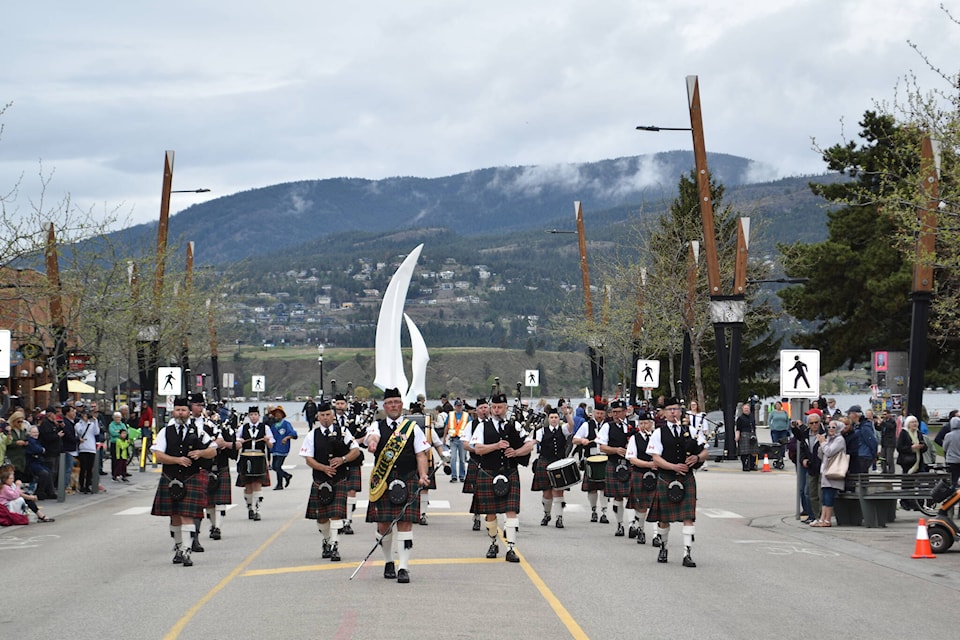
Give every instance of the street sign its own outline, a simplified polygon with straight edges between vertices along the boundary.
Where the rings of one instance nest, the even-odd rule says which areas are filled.
[[[637,360],[637,378],[634,384],[639,388],[651,389],[659,387],[659,382],[660,364],[659,360]]]
[[[820,394],[819,388],[820,374],[820,352],[816,350],[780,350],[780,396],[786,398],[818,398]]]
[[[223,381],[222,384],[222,388],[227,389],[234,387],[234,373],[224,373],[222,376]]]
[[[158,395],[171,396],[178,396],[182,394],[182,370],[178,367],[159,367],[157,380],[158,384]]]
[[[253,375],[252,378],[252,390],[255,394],[264,393],[266,390],[265,380],[265,376],[261,375]]]
[[[11,362],[11,330],[0,330],[0,378],[10,378]]]
[[[174,411],[175,396],[171,395],[167,395],[165,399],[165,406],[167,411],[172,413],[173,409]]]
[[[525,386],[530,387],[539,387],[539,369],[529,369],[525,371],[524,378]]]

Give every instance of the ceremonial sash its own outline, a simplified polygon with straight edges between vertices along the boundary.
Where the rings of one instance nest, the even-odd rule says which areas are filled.
[[[378,456],[376,464],[370,476],[370,501],[375,502],[381,498],[387,487],[387,479],[394,465],[413,430],[415,423],[405,418],[398,426]]]

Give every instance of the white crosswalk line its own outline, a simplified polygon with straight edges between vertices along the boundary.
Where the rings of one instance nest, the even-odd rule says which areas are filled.
[[[697,509],[698,513],[710,518],[741,518],[744,517],[736,513],[720,509]]]

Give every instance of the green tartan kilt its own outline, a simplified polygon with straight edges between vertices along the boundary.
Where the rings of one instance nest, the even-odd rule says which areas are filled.
[[[349,473],[346,479],[346,491],[353,491],[357,492],[361,491],[361,465],[357,465],[349,468]]]
[[[642,481],[643,475],[648,469],[634,468],[632,472],[630,484],[630,494],[626,506],[628,508],[642,511],[648,509],[655,498],[657,493],[657,487],[648,490],[643,488]]]
[[[661,470],[658,482],[657,493],[649,509],[646,520],[661,522],[681,522],[685,520],[695,520],[696,502],[697,493],[694,473],[689,473],[685,476],[675,476],[675,474],[666,474]],[[681,480],[685,486],[684,498],[679,502],[671,502],[667,496],[667,489],[669,485],[675,478]]]
[[[607,461],[603,492],[605,496],[612,499],[628,498],[630,491],[630,478],[622,482],[616,478],[616,470],[619,463],[619,458],[615,460],[612,455]]]
[[[267,487],[271,486],[270,468],[265,474],[258,476],[249,476],[243,475],[238,472],[235,486],[240,487],[245,487],[248,481],[260,481],[262,487]]]
[[[229,466],[225,466],[218,471],[219,478],[215,492],[212,494],[208,493],[208,507],[212,507],[216,505],[227,505],[232,504],[232,487]]]
[[[193,519],[204,517],[204,510],[207,504],[207,490],[208,479],[207,472],[202,469],[183,480],[186,494],[183,500],[175,501],[171,499],[168,486],[171,479],[165,475],[161,475],[152,506],[151,515],[160,516],[179,516]]]
[[[541,456],[534,462],[534,476],[531,491],[537,491],[552,490],[553,486],[550,484],[547,466],[554,461],[544,460]]]
[[[515,467],[506,474],[509,481],[509,491],[505,497],[497,497],[493,491],[493,480],[497,473],[490,473],[482,469],[478,469],[478,478],[473,502],[470,509],[473,514],[491,514],[512,512],[519,513],[520,509],[520,484],[518,471]]]
[[[475,493],[478,474],[478,463],[472,459],[468,462],[467,471],[461,492],[465,494],[470,494]]]
[[[310,520],[345,519],[346,515],[347,485],[346,479],[332,485],[334,493],[333,501],[327,505],[322,505],[319,500],[319,485],[315,480],[311,484],[311,489],[305,514],[305,518]]]
[[[389,498],[387,489],[378,501],[368,503],[365,522],[381,522],[388,523],[399,517],[398,522],[406,522],[417,523],[421,512],[420,507],[420,497],[418,492],[410,505],[403,511],[406,503],[410,501],[417,486],[419,476],[417,470],[402,476],[392,475],[386,484],[388,484],[398,477],[407,484],[407,499],[405,503],[398,505],[392,503]]]

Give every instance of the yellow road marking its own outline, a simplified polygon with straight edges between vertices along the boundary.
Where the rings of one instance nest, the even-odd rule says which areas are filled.
[[[250,570],[243,573],[240,577],[251,577],[315,571],[355,569],[359,563],[304,565],[300,566],[269,569]],[[475,558],[436,558],[432,559],[410,559],[410,565],[418,565],[477,564],[496,563],[497,559]],[[367,562],[367,566],[384,566],[384,561]]]
[[[164,640],[176,640],[185,627],[201,608],[206,605],[209,601],[235,578],[261,553],[296,521],[303,518],[298,514],[290,519],[269,538],[237,566],[224,578],[191,607],[183,617],[163,636]]]
[[[522,554],[514,550],[521,559],[521,565],[528,577],[551,607],[574,639],[581,640],[589,640],[589,638],[578,624],[543,581]]]

